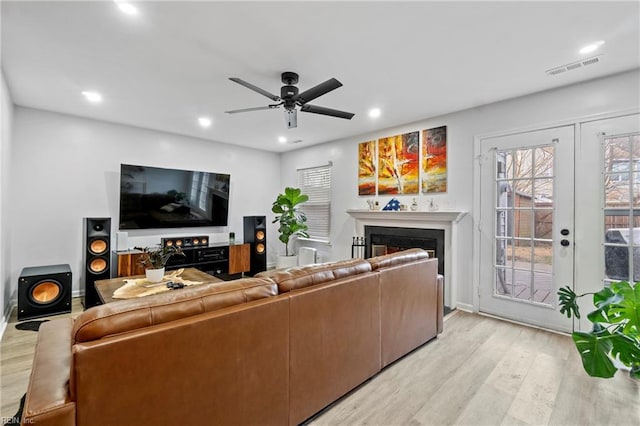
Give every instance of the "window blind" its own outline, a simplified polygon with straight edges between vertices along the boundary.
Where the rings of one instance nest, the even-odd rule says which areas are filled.
[[[330,213],[331,191],[331,165],[323,165],[323,166],[301,169],[297,170],[298,187],[301,189],[302,193],[309,196],[309,200],[301,205],[300,210],[307,216],[308,233],[311,238],[329,242],[330,230]]]

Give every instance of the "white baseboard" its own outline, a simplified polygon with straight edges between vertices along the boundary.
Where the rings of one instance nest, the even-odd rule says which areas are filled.
[[[457,304],[456,302],[456,308],[466,312],[473,313],[475,313],[473,306],[474,305],[462,303],[458,302]]]
[[[13,309],[16,305],[13,300],[10,300],[8,304],[4,307],[3,306],[3,311],[2,324],[0,324],[0,340],[1,340],[5,330],[6,330]]]

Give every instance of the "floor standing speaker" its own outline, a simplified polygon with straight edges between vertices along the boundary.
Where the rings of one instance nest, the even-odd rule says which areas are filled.
[[[18,285],[18,321],[22,320],[71,312],[71,297],[72,275],[71,270],[68,264],[56,265],[23,268],[20,275]]]
[[[86,309],[101,304],[100,300],[94,285],[95,281],[111,278],[112,273],[111,258],[110,254],[111,250],[111,218],[85,218],[83,226],[84,242],[83,258],[84,272],[84,291],[83,304]]]
[[[259,272],[265,271],[267,266],[266,239],[266,216],[244,216],[244,242],[251,244],[250,268],[249,275],[252,276]]]

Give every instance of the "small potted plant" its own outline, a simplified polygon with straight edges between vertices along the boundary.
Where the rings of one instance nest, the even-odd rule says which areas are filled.
[[[178,255],[185,256],[185,255],[181,248],[176,246],[164,246],[166,247],[152,248],[146,247],[142,248],[138,247],[133,247],[136,249],[142,251],[139,261],[145,268],[146,279],[151,282],[159,282],[163,279],[165,271],[165,266],[170,257],[174,255]]]
[[[292,236],[310,237],[307,231],[306,217],[303,212],[299,211],[299,205],[307,201],[309,196],[302,194],[299,188],[286,187],[284,193],[279,194],[272,205],[272,212],[277,214],[272,223],[279,223],[279,240],[285,244],[285,256],[278,256],[276,267],[281,268],[291,266],[297,265],[297,256],[290,252],[288,245]]]

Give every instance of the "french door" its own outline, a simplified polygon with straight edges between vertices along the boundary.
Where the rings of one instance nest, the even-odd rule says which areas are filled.
[[[577,211],[575,222],[576,230],[583,230],[575,235],[576,262],[575,273],[575,291],[581,293],[598,291],[603,284],[623,280],[640,281],[640,114],[630,114],[618,117],[585,122],[580,124],[580,136],[576,156],[576,186],[575,203]],[[581,311],[586,314],[594,309],[590,298],[581,298]],[[583,317],[579,325],[581,329],[590,328],[590,323]]]
[[[574,252],[574,125],[554,128],[480,140],[481,157],[480,178],[480,268],[479,305],[480,311],[542,327],[563,331],[571,331],[571,322],[558,312],[556,289],[568,285],[573,288]]]

